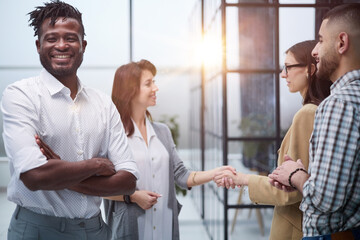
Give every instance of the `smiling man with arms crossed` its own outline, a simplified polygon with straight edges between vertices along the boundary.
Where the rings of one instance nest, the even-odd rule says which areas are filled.
[[[36,45],[44,70],[36,77],[21,80],[8,86],[3,94],[1,109],[3,114],[4,128],[3,136],[7,155],[10,161],[11,179],[8,188],[8,199],[17,205],[9,226],[8,239],[77,239],[110,239],[111,231],[103,222],[100,211],[101,196],[132,194],[135,189],[138,172],[128,147],[127,139],[117,110],[108,96],[96,90],[84,86],[77,77],[77,71],[81,64],[87,43],[84,39],[85,34],[80,12],[70,5],[59,1],[53,1],[35,9],[30,14],[30,24],[34,29],[37,36]],[[46,159],[35,140],[35,134],[59,155],[59,159]]]

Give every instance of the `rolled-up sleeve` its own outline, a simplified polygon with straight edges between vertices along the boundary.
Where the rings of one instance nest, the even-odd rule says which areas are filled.
[[[110,120],[109,137],[108,158],[113,162],[116,171],[122,170],[127,171],[131,173],[139,180],[139,174],[137,166],[129,147],[128,142],[120,116],[115,106],[116,105],[111,104],[110,111]]]
[[[46,163],[47,161],[46,157],[42,154],[38,146],[35,141],[35,134],[37,134],[37,127],[39,120],[33,97],[26,92],[29,92],[14,84],[6,88],[3,94],[1,105],[1,109],[3,116],[3,135],[5,150],[17,178],[19,178],[21,173],[25,172],[38,167]]]

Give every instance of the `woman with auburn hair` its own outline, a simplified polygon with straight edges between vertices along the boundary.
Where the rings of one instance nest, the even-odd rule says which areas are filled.
[[[319,79],[315,76],[316,70],[316,62],[311,53],[317,42],[312,40],[298,43],[293,46],[286,51],[285,66],[281,73],[281,77],[285,79],[291,93],[299,92],[303,99],[303,106],[294,116],[292,124],[286,134],[279,149],[278,166],[282,164],[285,155],[289,156],[293,159],[302,159],[305,167],[308,168],[309,162],[309,141],[313,128],[315,113],[317,107],[330,93],[330,87],[331,83],[329,80]],[[236,175],[227,171],[216,173],[214,180],[219,186],[230,185],[225,183],[230,178],[237,186],[248,186],[250,201],[260,204],[275,205],[270,235],[270,240],[297,240],[302,239],[302,212],[298,208],[303,196],[297,191],[289,192],[285,192],[270,185],[268,176],[263,176],[239,173],[238,171]]]
[[[175,183],[184,189],[209,182],[213,179],[215,172],[226,170],[235,174],[235,169],[229,166],[225,166],[207,171],[189,171],[178,156],[169,128],[164,124],[157,122],[153,122],[150,114],[147,108],[156,105],[156,94],[159,89],[153,80],[157,70],[152,63],[146,60],[142,60],[124,65],[118,68],[115,74],[112,93],[112,99],[120,114],[128,139],[129,145],[139,170],[139,178],[135,192],[131,195],[123,195],[104,198],[105,213],[107,221],[113,232],[112,239],[129,239],[158,240],[179,239],[179,231],[178,216],[181,206],[176,200]]]

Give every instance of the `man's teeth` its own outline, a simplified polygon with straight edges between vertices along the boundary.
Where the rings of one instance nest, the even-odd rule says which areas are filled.
[[[71,56],[67,55],[56,55],[53,57],[57,58],[66,59],[64,58],[68,58]]]

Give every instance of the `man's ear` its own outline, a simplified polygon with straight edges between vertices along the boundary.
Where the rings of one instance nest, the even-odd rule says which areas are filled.
[[[87,45],[87,41],[86,40],[82,40],[82,44],[83,52],[84,53]]]
[[[339,54],[344,54],[349,48],[349,37],[347,33],[345,32],[340,32],[338,36],[337,50]]]
[[[40,41],[38,40],[35,41],[36,44],[37,52],[40,53]]]

